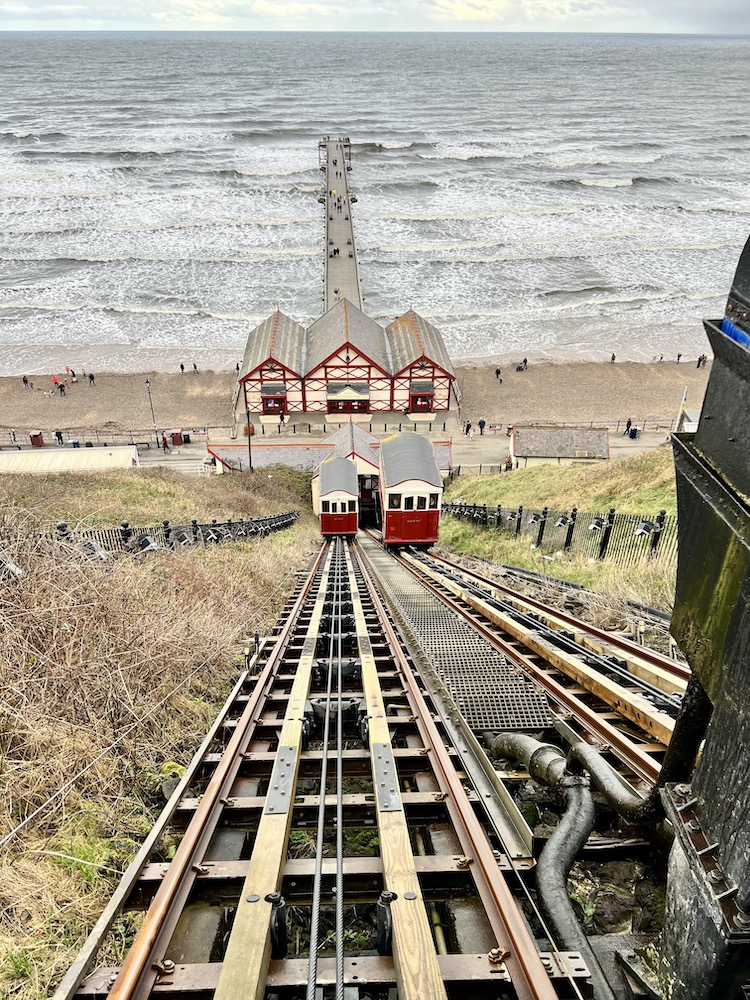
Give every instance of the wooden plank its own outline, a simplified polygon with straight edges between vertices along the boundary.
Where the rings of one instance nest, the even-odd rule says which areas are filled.
[[[400,1000],[439,1000],[447,996],[431,933],[430,924],[419,882],[404,811],[385,811],[377,809],[377,817],[385,887],[399,896],[391,905],[393,924],[393,956]],[[352,565],[350,553],[347,549],[347,562],[362,671],[362,679],[369,720],[369,743],[371,755],[375,744],[385,744],[390,747],[389,720],[386,715],[362,605]],[[373,768],[373,781],[377,787],[377,779]]]
[[[248,870],[238,904],[214,1000],[262,1000],[265,994],[271,950],[270,927],[271,904],[265,901],[266,894],[280,890],[293,812],[291,801],[285,813],[272,814],[265,810],[261,816]],[[317,635],[326,599],[326,579],[332,563],[333,548],[330,548],[325,564],[322,583],[318,593],[290,695],[285,718],[278,745],[296,748],[292,787],[296,786],[302,742],[302,726],[305,704],[309,694]]]

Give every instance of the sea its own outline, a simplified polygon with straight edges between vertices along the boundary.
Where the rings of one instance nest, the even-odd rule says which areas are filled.
[[[692,358],[709,349],[700,320],[721,315],[740,251],[750,232],[750,38],[560,34],[148,33],[58,33],[0,33],[0,375],[47,372],[69,365],[100,371],[174,371],[180,363],[219,370],[235,368],[251,329],[277,308],[306,324],[321,314],[325,246],[318,141],[327,135],[351,138],[355,231],[367,314],[385,324],[411,307],[437,325],[455,359],[546,358],[550,360]]]

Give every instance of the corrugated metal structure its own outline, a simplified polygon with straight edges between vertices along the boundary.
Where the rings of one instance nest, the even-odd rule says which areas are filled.
[[[333,492],[340,492],[349,494],[356,497],[358,493],[358,484],[356,467],[353,462],[345,458],[335,457],[322,462],[319,470],[320,478],[320,496],[324,497]]]
[[[390,436],[381,442],[381,474],[385,488],[395,487],[406,481],[420,481],[442,489],[443,482],[437,464],[432,445],[429,440],[414,434],[403,434]]]

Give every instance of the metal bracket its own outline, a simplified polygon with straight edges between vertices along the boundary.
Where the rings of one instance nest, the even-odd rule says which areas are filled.
[[[379,811],[384,812],[399,811],[403,809],[398,782],[398,777],[390,744],[384,743],[373,743],[372,748],[372,763],[376,795]]]
[[[288,812],[292,804],[295,775],[297,770],[298,746],[279,746],[268,789],[264,814],[282,815]]]

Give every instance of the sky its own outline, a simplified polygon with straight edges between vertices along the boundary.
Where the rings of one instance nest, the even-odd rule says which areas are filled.
[[[0,0],[0,30],[215,30],[418,31],[535,31],[718,34],[750,34],[750,3],[746,0],[605,0],[193,0],[191,0]]]

